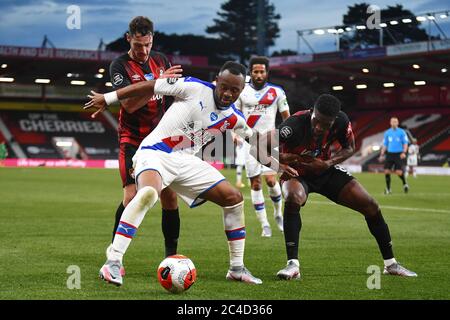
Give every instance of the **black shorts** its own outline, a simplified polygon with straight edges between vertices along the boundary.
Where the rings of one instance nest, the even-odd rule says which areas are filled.
[[[401,153],[386,153],[386,155],[384,169],[391,170],[403,170],[404,166],[404,162],[402,158],[400,157]]]
[[[133,166],[132,159],[138,148],[139,147],[126,143],[121,143],[119,147],[119,168],[123,186],[124,187],[131,184],[135,184],[135,180],[133,175]]]
[[[340,193],[346,184],[355,178],[344,168],[337,165],[332,167],[327,170],[322,174],[317,176],[301,176],[297,178],[304,188],[306,195],[310,193],[318,193],[322,195],[335,202],[337,202]]]

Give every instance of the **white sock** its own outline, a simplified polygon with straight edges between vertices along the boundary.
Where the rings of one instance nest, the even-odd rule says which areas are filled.
[[[244,206],[244,201],[236,205],[228,207],[223,207],[224,219],[224,226],[228,241],[230,260],[230,265],[231,267],[244,265],[244,260],[245,239],[246,233],[245,229]]]
[[[122,215],[111,249],[109,250],[107,258],[110,260],[119,260],[122,264],[122,259],[132,239],[135,235],[137,230],[144,218],[147,211],[153,207],[158,199],[157,191],[152,187],[144,187],[139,190],[133,199],[126,207]]]
[[[254,206],[258,220],[259,220],[262,226],[262,227],[270,225],[267,219],[267,216],[265,208],[264,197],[263,192],[262,190],[254,191],[256,190],[251,190],[251,194],[252,202]]]
[[[275,217],[280,216],[282,216],[282,198],[280,185],[278,181],[276,181],[276,184],[272,187],[268,187],[269,191],[269,196],[271,197],[274,207],[274,215]]]
[[[394,258],[390,259],[388,259],[384,260],[384,265],[387,267],[395,263],[397,263],[396,259]]]
[[[239,165],[236,168],[236,182],[237,184],[241,184],[242,182],[242,171],[243,167]]]

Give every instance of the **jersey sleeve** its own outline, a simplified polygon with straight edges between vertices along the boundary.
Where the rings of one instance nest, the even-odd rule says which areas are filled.
[[[159,94],[164,95],[177,97],[183,99],[187,99],[192,96],[196,93],[195,84],[191,82],[186,82],[184,78],[165,78],[161,79],[157,79],[156,81],[154,90],[155,94]]]
[[[402,142],[403,146],[404,144],[408,144],[409,142],[408,137],[405,131],[403,129]]]
[[[339,143],[343,148],[346,148],[353,144],[354,139],[354,136],[350,120],[348,118],[346,115],[342,115],[342,122],[339,127],[338,130],[337,138]]]
[[[294,115],[293,115],[280,124],[279,129],[279,142],[280,144],[285,143],[289,143],[293,141],[294,141],[294,139],[300,140],[302,137],[303,133],[301,129],[301,124],[299,121],[299,117]]]
[[[384,145],[387,149],[388,145],[388,133],[389,132],[385,131],[383,139],[383,147]]]
[[[114,90],[116,90],[120,88],[123,88],[131,84],[131,82],[126,71],[124,66],[119,59],[115,59],[110,65],[110,71],[109,69],[110,76],[110,80]]]
[[[280,95],[277,100],[277,104],[278,112],[283,113],[281,112],[289,111],[289,107],[286,95],[284,91],[280,89]]]

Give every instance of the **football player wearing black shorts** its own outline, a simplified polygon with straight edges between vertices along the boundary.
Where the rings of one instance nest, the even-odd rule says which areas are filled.
[[[338,165],[353,155],[355,146],[354,137],[350,121],[345,113],[341,111],[341,102],[332,95],[324,94],[317,99],[313,109],[296,113],[281,124],[278,131],[274,130],[263,135],[258,138],[258,147],[252,145],[251,152],[262,164],[283,172],[281,178],[283,195],[285,200],[284,215],[284,232],[288,263],[286,267],[277,273],[278,278],[289,280],[300,278],[300,266],[298,258],[299,236],[302,224],[300,213],[301,207],[305,205],[309,193],[315,192],[325,196],[334,202],[359,212],[364,216],[371,234],[375,237],[384,260],[384,274],[388,274],[404,276],[417,276],[417,274],[401,266],[394,257],[389,229],[381,213],[380,207],[359,182],[348,172]],[[337,142],[341,148],[332,155],[330,147]],[[279,145],[279,155],[275,149]]]

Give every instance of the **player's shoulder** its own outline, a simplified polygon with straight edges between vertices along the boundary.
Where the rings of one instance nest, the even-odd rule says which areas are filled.
[[[298,120],[309,119],[311,118],[311,109],[306,109],[308,110],[302,110],[298,111],[291,115],[291,117],[294,117],[298,119]]]
[[[182,77],[184,83],[190,84],[194,86],[197,86],[203,88],[209,88],[213,90],[215,89],[215,85],[211,83],[194,77],[188,76],[183,78]]]
[[[267,82],[267,87],[274,88],[276,90],[284,93],[284,91],[283,87],[282,87],[279,85],[269,82]]]
[[[159,64],[166,64],[169,60],[167,56],[164,53],[157,51],[152,50],[150,53],[149,58],[158,63]]]
[[[236,107],[234,103],[230,105],[232,106],[231,107],[235,113],[239,116],[245,121],[246,121],[246,119],[243,113]]]
[[[336,122],[342,123],[346,123],[345,124],[350,122],[350,120],[347,114],[341,110],[338,114],[336,118]]]
[[[118,66],[119,65],[123,65],[128,62],[131,58],[129,57],[128,53],[126,53],[119,56],[112,60],[111,64],[110,62],[110,67]]]

